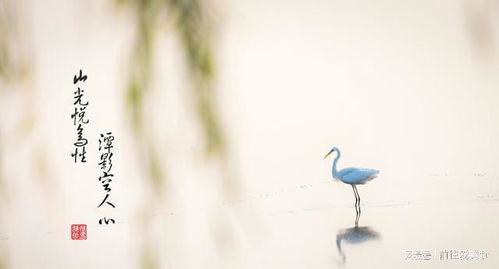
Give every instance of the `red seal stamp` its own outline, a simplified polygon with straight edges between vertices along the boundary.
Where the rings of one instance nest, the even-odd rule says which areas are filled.
[[[72,224],[71,227],[71,239],[74,240],[86,240],[87,238],[87,225],[85,224]]]

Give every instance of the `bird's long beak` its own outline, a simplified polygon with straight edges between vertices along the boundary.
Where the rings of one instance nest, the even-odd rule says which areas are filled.
[[[331,149],[324,157],[323,159],[327,158],[334,150],[335,149]]]

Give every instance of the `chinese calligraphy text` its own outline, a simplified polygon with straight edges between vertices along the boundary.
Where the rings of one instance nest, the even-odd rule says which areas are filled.
[[[113,150],[114,146],[113,142],[114,138],[111,131],[104,134],[100,134],[99,143],[100,161],[98,164],[101,170],[101,174],[99,180],[105,192],[105,196],[104,197],[98,206],[98,208],[104,206],[108,206],[114,209],[116,206],[111,200],[110,196],[111,192],[111,183],[114,179],[114,175],[112,171],[113,163]],[[105,217],[99,220],[99,224],[114,224],[116,220]]]
[[[89,120],[85,116],[86,110],[89,103],[88,101],[84,101],[84,90],[80,85],[87,80],[87,76],[83,74],[81,69],[78,75],[75,75],[73,79],[73,85],[75,85],[76,89],[74,92],[73,99],[74,112],[70,115],[73,120],[73,124],[76,128],[77,137],[75,142],[73,143],[74,147],[74,150],[71,154],[72,159],[73,157],[75,163],[79,162],[83,163],[86,162],[86,145],[88,144],[88,140],[84,136],[84,125],[88,124]]]

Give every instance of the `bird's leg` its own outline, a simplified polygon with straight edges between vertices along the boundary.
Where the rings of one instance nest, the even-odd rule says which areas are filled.
[[[356,193],[356,195],[358,202],[359,210],[360,208],[360,195],[359,195],[357,190],[356,185],[352,185],[355,193]]]
[[[357,212],[357,205],[358,199],[356,191],[356,189],[355,185],[352,184],[351,186],[352,186],[355,198],[355,208]]]
[[[359,214],[358,203],[358,199],[355,185],[351,184],[353,185],[351,185],[354,193],[355,199],[355,206],[356,214],[355,225],[357,228],[358,224]]]
[[[358,222],[360,218],[360,207],[359,210],[356,210],[356,214],[355,227],[359,226],[358,225]]]
[[[360,201],[360,195],[358,193],[358,189],[357,191],[356,185],[352,185],[354,192],[354,193],[356,197],[356,220],[355,224],[356,226],[358,225],[358,221],[360,217],[361,212]]]

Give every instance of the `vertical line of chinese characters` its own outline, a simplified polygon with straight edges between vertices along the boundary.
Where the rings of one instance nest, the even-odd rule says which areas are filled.
[[[100,133],[99,143],[100,161],[98,164],[102,173],[99,178],[99,180],[105,192],[105,195],[103,199],[100,203],[97,208],[99,208],[102,206],[107,206],[113,208],[117,206],[112,202],[110,197],[111,189],[111,183],[114,179],[114,175],[112,171],[113,162],[112,164],[113,151],[114,145],[113,146],[114,137],[110,131],[104,134]],[[111,218],[104,217],[97,222],[100,224],[114,224],[115,220]]]
[[[74,100],[73,107],[74,105],[74,112],[71,116],[73,123],[76,128],[77,136],[76,141],[73,143],[74,147],[74,152],[70,154],[74,159],[75,163],[79,162],[84,163],[86,162],[86,145],[88,144],[88,140],[85,138],[83,133],[84,129],[84,125],[88,124],[89,120],[85,118],[85,113],[89,102],[84,100],[84,90],[80,85],[87,80],[87,76],[83,74],[81,69],[78,75],[75,75],[73,79],[73,83],[76,88],[73,98]]]

